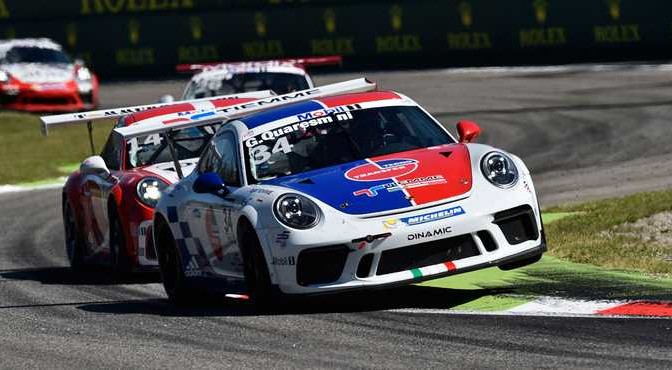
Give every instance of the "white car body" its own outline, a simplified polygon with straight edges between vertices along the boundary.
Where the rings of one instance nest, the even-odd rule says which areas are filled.
[[[290,63],[276,62],[278,63],[249,63],[229,65],[225,64],[218,67],[210,67],[194,75],[184,91],[182,98],[184,100],[199,98],[220,94],[225,92],[219,91],[224,83],[249,74],[265,74],[279,76],[283,76],[294,80],[302,86],[296,86],[295,90],[302,90],[314,87],[314,83],[306,71],[302,68]],[[256,89],[263,90],[267,89],[274,90],[277,94],[282,94],[289,91],[282,90],[278,91],[271,86],[245,86],[239,91],[232,92],[226,89],[226,93],[231,93],[256,90]]]
[[[245,274],[238,231],[241,222],[249,222],[256,232],[272,284],[285,294],[311,294],[412,283],[491,266],[517,267],[517,263],[534,262],[546,250],[537,198],[529,171],[520,158],[486,145],[459,142],[441,127],[454,143],[423,148],[417,155],[433,156],[454,153],[452,163],[460,167],[459,153],[466,153],[471,177],[452,178],[449,170],[433,177],[441,184],[423,183],[414,188],[412,180],[399,180],[404,174],[387,178],[395,181],[391,188],[366,189],[366,176],[380,176],[372,172],[352,177],[351,169],[375,165],[382,171],[445,171],[441,164],[404,159],[411,151],[385,155],[386,159],[367,158],[365,162],[340,166],[346,173],[338,176],[336,169],[293,175],[291,180],[249,184],[249,176],[242,176],[239,186],[228,185],[228,194],[197,193],[193,189],[195,181],[202,174],[203,156],[197,170],[167,189],[156,207],[154,224],[160,219],[167,223],[181,255],[184,277],[196,286],[206,286],[238,295],[245,293]],[[337,96],[328,103],[323,99],[311,100],[315,107],[297,114],[298,104],[287,111],[276,109],[277,117],[257,126],[251,125],[245,118],[222,125],[211,145],[226,134],[237,139],[238,167],[239,173],[248,173],[249,162],[244,158],[245,145],[262,132],[294,125],[303,117],[316,117],[325,112],[329,113],[385,107],[417,107],[424,112],[411,98],[390,92]],[[316,226],[305,229],[290,227],[279,220],[274,211],[277,199],[287,193],[298,194],[312,201],[319,210],[320,216]],[[508,155],[518,169],[518,180],[508,188],[501,188],[488,181],[481,169],[482,158],[493,151]],[[467,190],[453,196],[440,196],[419,201],[426,193],[458,185]],[[403,205],[403,196],[396,200],[397,206],[386,208],[384,203],[373,203],[378,195],[381,200],[389,193],[406,195],[409,204]],[[517,217],[527,217],[526,226],[512,233],[511,225],[500,226]],[[424,260],[406,263],[404,252],[415,258],[425,252]],[[347,186],[363,187],[354,197]],[[318,276],[332,268],[330,281]],[[341,268],[332,266],[334,259],[344,258]],[[389,165],[380,163],[397,160],[408,161]],[[324,265],[310,262],[311,258],[325,261]],[[341,175],[348,177],[347,181],[336,181]],[[415,168],[403,170],[408,162]],[[521,229],[528,239],[520,238]],[[352,206],[352,212],[343,211]]]

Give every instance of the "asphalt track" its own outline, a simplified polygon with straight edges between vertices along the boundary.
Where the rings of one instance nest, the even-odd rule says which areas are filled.
[[[395,290],[300,302],[272,314],[258,315],[246,305],[222,301],[188,310],[169,306],[155,276],[143,276],[130,281],[117,282],[104,273],[71,274],[66,267],[58,190],[0,194],[0,368],[153,368],[328,367],[351,368],[672,368],[672,320],[648,319],[443,315],[387,311],[399,308],[447,308],[475,298],[472,292],[413,286]],[[612,66],[545,70],[456,72],[436,71],[366,73],[384,88],[396,89],[414,97],[448,125],[464,118],[478,121],[485,131],[481,141],[494,144],[520,155],[532,170],[544,205],[577,201],[672,187],[671,134],[669,119],[672,112],[672,72],[665,67]],[[104,84],[101,95],[108,106],[150,102],[165,92],[179,93],[183,82]],[[342,79],[347,75],[327,75],[316,79],[319,84]]]

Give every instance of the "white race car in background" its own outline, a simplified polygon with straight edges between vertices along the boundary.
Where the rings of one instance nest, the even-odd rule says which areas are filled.
[[[313,88],[314,84],[306,69],[312,66],[339,65],[343,59],[339,56],[318,57],[248,62],[217,63],[201,64],[186,64],[177,66],[178,72],[192,72],[197,71],[187,86],[182,96],[183,100],[195,99],[219,95],[223,95],[262,90],[271,90],[277,94],[281,94]]]
[[[455,140],[447,130],[411,99],[396,92],[374,91],[376,85],[365,83],[367,92],[329,96],[310,96],[299,102],[245,116],[221,126],[192,173],[167,189],[156,207],[153,230],[164,286],[171,301],[187,302],[200,290],[214,290],[234,294],[248,294],[251,299],[267,304],[274,293],[309,294],[415,283],[425,280],[493,266],[508,270],[538,261],[546,248],[537,199],[528,169],[518,157],[489,146],[470,143],[481,132],[476,124],[464,120],[458,123],[459,140]],[[224,116],[195,121],[191,124],[210,124]]]

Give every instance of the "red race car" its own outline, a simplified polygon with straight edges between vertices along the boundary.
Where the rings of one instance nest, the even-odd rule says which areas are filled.
[[[93,155],[82,162],[80,169],[69,176],[62,192],[62,201],[67,255],[72,268],[76,270],[88,264],[111,265],[119,273],[158,269],[158,264],[152,243],[151,225],[154,209],[162,190],[193,170],[200,153],[216,130],[219,124],[199,127],[187,127],[167,133],[148,134],[126,140],[113,129],[100,155]],[[179,113],[188,116],[196,116],[206,111],[249,102],[274,95],[269,90],[166,104],[159,104],[41,117],[43,134],[47,135],[49,127],[67,124],[87,122],[91,147],[94,152],[92,137],[92,122],[104,119],[117,118],[115,128],[143,125],[143,120],[170,113]]]
[[[74,61],[62,50],[61,46],[51,40],[44,39],[28,39],[0,40],[0,108],[37,112],[69,112],[93,109],[98,106],[98,78],[79,60]]]

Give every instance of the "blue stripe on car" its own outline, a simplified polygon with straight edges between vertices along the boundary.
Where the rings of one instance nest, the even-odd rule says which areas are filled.
[[[278,120],[291,116],[313,111],[323,109],[323,105],[315,101],[304,101],[306,102],[301,102],[251,115],[249,117],[242,119],[246,126],[250,129]]]
[[[282,186],[310,195],[328,204],[341,212],[358,215],[392,210],[411,206],[411,202],[407,199],[402,191],[388,191],[381,187],[392,182],[392,180],[371,181],[355,181],[347,179],[344,174],[347,170],[366,163],[366,161],[360,160],[343,165],[330,167],[302,173],[297,175],[283,177],[262,182],[268,184]],[[373,188],[375,195],[371,196],[365,195],[353,195],[356,191]]]

